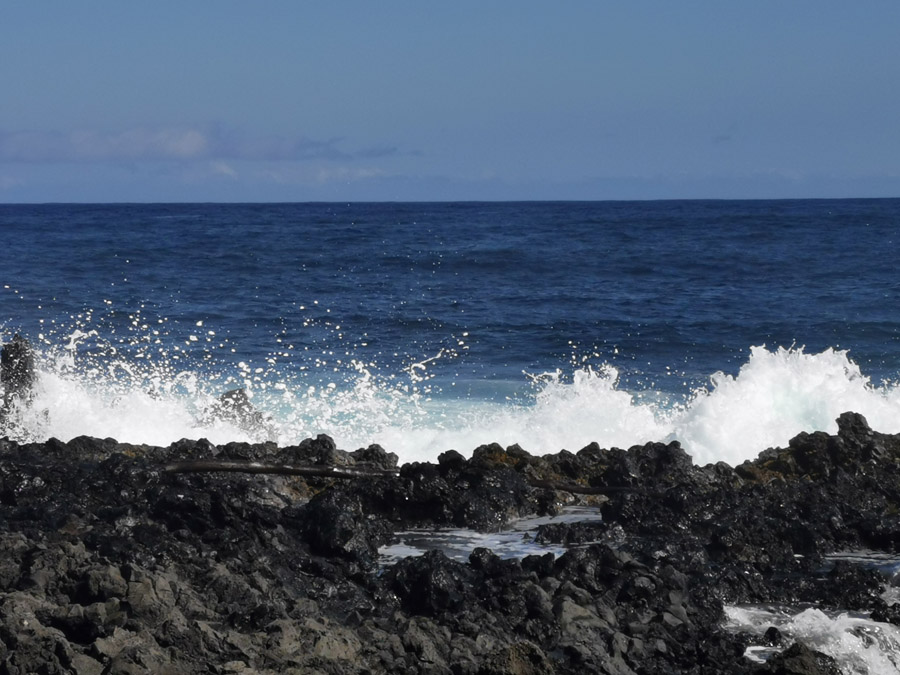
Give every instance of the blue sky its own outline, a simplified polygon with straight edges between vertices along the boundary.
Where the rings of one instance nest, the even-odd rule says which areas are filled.
[[[0,2],[0,202],[25,202],[732,198],[900,196],[900,2],[758,1],[531,2],[527,0],[437,3],[387,0],[360,2],[100,2]]]

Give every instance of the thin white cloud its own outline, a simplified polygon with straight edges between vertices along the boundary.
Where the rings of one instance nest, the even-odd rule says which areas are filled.
[[[287,186],[303,186],[308,187],[341,184],[362,183],[378,179],[391,178],[395,175],[381,168],[369,166],[365,167],[341,165],[321,166],[311,165],[305,166],[294,164],[269,165],[257,174],[264,182]]]
[[[321,168],[316,175],[316,182],[321,183],[342,182],[346,182],[385,177],[388,175],[385,171],[375,168],[341,167],[333,167],[329,168]]]
[[[85,161],[161,159],[194,159],[204,157],[209,152],[209,140],[202,132],[192,129],[134,129],[114,134],[106,134],[94,131],[77,131],[68,133],[31,131],[7,133],[0,133],[0,160],[18,162]]]
[[[6,191],[21,187],[24,185],[24,182],[14,177],[6,175],[0,175],[0,191]]]
[[[192,159],[204,156],[208,149],[208,140],[202,133],[192,129],[180,130],[169,129],[157,130],[135,129],[116,135],[104,135],[94,132],[77,132],[69,135],[72,150],[76,157],[88,159],[139,159],[143,158],[158,159]]]
[[[391,146],[381,146],[352,151],[341,149],[341,138],[318,140],[303,137],[291,138],[276,136],[252,136],[218,128],[137,128],[115,133],[86,130],[67,132],[26,131],[0,132],[0,161],[37,163],[50,162],[143,161],[164,160],[186,161],[195,160],[301,161],[308,160],[343,160],[368,159],[396,154],[398,150]]]
[[[238,179],[238,172],[226,162],[222,160],[216,160],[211,162],[210,167],[214,174],[223,175],[234,179]]]

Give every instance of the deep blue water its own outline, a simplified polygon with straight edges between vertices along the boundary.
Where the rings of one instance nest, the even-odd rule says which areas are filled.
[[[900,200],[800,200],[796,201],[708,201],[516,203],[61,205],[0,205],[0,326],[5,339],[18,330],[50,351],[63,347],[75,326],[98,334],[79,343],[79,354],[99,353],[113,345],[119,356],[159,354],[197,372],[235,373],[240,363],[304,383],[343,382],[351,360],[370,365],[379,378],[401,380],[411,364],[442,354],[426,366],[430,395],[440,398],[495,400],[529,395],[528,374],[561,369],[564,380],[582,365],[612,364],[619,370],[620,388],[686,395],[719,370],[735,375],[748,360],[750,345],[801,347],[811,354],[832,347],[849,350],[849,357],[876,383],[900,374],[900,239]]]
[[[571,355],[571,342],[619,363],[626,371],[653,374],[669,366],[701,378],[718,369],[732,371],[744,361],[750,344],[845,348],[872,375],[894,377],[900,369],[900,254],[900,200],[816,200],[812,201],[724,201],[570,203],[0,206],[4,292],[0,294],[0,318],[6,329],[35,334],[44,320],[110,306],[120,319],[143,306],[145,315],[167,317],[175,334],[191,331],[197,319],[226,333],[244,360],[259,361],[276,348],[277,335],[299,346],[320,346],[324,335],[302,323],[311,320],[336,324],[353,348],[387,361],[426,357],[468,331],[468,352],[452,368],[479,379],[520,380],[520,372],[562,366]]]
[[[593,440],[606,447],[655,440],[679,439],[699,463],[722,460],[735,464],[803,430],[826,429],[844,409],[862,411],[880,431],[900,433],[900,243],[900,200],[820,200],[567,203],[189,205],[0,205],[0,339],[21,331],[37,349],[40,376],[34,401],[0,422],[0,434],[25,440],[86,434],[161,445],[187,435],[216,441],[273,439],[284,444],[318,433],[329,433],[347,450],[377,441],[404,460],[431,459],[451,446],[467,453],[483,441],[518,442],[532,452],[575,450]],[[729,626],[758,633],[772,624],[874,671],[896,664],[896,637],[881,625],[815,611],[776,613],[758,608],[728,608]],[[263,431],[209,419],[204,410],[217,395],[240,385],[271,422]],[[524,549],[521,531],[495,543]],[[450,534],[470,545],[475,534]]]

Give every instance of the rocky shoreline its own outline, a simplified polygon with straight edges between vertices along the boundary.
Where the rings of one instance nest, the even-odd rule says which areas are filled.
[[[745,649],[761,638],[723,629],[725,603],[808,603],[870,613],[873,619],[900,625],[900,610],[880,597],[885,581],[876,571],[843,563],[826,566],[824,556],[835,551],[865,549],[893,553],[900,547],[900,435],[877,434],[858,414],[844,413],[836,435],[804,434],[735,468],[721,463],[698,468],[678,443],[654,443],[625,450],[591,447],[535,457],[518,447],[481,446],[467,459],[455,451],[444,452],[435,463],[397,464],[397,457],[377,446],[346,453],[324,435],[290,447],[183,440],[164,449],[89,438],[26,444],[0,439],[0,673],[451,673],[457,675],[483,673],[839,673],[833,659],[769,630],[766,638],[783,651],[762,665],[744,658]],[[566,553],[503,559],[481,547],[465,563],[436,551],[383,565],[377,551],[399,531],[428,526],[497,530],[520,516],[555,514],[572,503],[596,508],[602,521],[544,524],[536,537],[570,546]],[[202,460],[373,470],[374,475],[352,478],[171,470],[175,463]]]

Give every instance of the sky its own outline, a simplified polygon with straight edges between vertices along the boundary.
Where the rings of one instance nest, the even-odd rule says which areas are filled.
[[[120,1],[32,2],[0,0],[0,202],[231,202],[870,197],[900,197],[900,1],[668,0],[533,2],[529,0],[456,0],[450,3],[390,0],[303,2],[293,0],[137,3]]]

